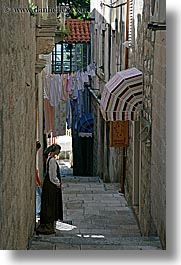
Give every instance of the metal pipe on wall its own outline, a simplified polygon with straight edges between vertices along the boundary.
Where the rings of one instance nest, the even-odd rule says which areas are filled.
[[[129,35],[129,14],[130,4],[130,0],[127,0],[126,13],[126,28],[125,41],[128,41]],[[127,69],[128,67],[128,49],[127,47],[123,48],[125,49],[124,66],[124,69]]]
[[[124,193],[124,185],[126,174],[126,149],[124,146],[122,149],[122,172],[121,177],[122,175],[121,186],[121,192]],[[129,33],[129,12],[130,4],[130,0],[127,0],[126,13],[126,30],[125,41],[128,41]],[[128,67],[128,48],[126,47],[123,49],[125,50],[124,65],[124,69],[127,69]]]

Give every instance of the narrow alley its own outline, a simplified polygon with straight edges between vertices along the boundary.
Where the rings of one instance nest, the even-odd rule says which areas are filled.
[[[10,1],[0,0],[1,20],[2,26],[0,32],[1,53],[0,76],[1,83],[0,102],[0,174],[1,178],[0,191],[0,249],[5,250],[71,250],[167,250],[166,209],[166,163],[166,97],[166,0],[118,0],[114,1],[102,0],[18,0]],[[56,220],[56,232],[54,225]]]
[[[64,174],[62,178],[63,186],[64,216],[64,223],[57,222],[56,228],[56,235],[35,235],[30,243],[29,250],[65,250],[69,249],[74,250],[157,250],[161,249],[158,237],[141,237],[137,223],[133,213],[126,201],[123,194],[119,193],[119,184],[103,183],[99,177],[85,177],[73,176],[70,169],[63,165]]]

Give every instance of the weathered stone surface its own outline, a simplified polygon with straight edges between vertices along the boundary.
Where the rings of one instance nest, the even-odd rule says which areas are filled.
[[[80,204],[75,198],[75,210],[64,209],[65,223],[61,223],[60,230],[56,229],[56,236],[34,236],[30,245],[30,250],[33,249],[54,247],[55,250],[124,250],[161,249],[158,238],[142,238],[136,221],[132,211],[128,206],[122,206],[121,203],[125,198],[119,195],[119,197],[111,196],[110,191],[105,188],[103,193],[101,193],[103,200],[99,200],[96,196],[92,201],[86,201],[86,193],[82,192],[82,199]],[[85,190],[90,185],[87,179],[81,179],[82,184],[77,176],[73,184],[72,178],[68,187],[75,191],[78,185],[84,186]],[[108,196],[110,198],[111,204],[107,203],[107,207],[104,211],[104,198]],[[92,189],[103,185],[98,180]],[[65,194],[67,195],[66,187],[63,184],[63,199]],[[70,225],[66,223],[66,220],[71,220],[72,224]],[[63,179],[67,184],[69,178],[64,177]],[[116,195],[116,190],[112,189],[112,193]],[[118,197],[121,204],[118,207]],[[113,208],[115,202],[116,210]]]
[[[37,54],[49,54],[53,50],[55,42],[54,39],[54,37],[37,37]]]
[[[36,56],[36,17],[30,16],[30,12],[15,12],[15,8],[26,8],[28,1],[17,0],[11,1],[2,0],[0,3],[0,22],[1,26],[0,33],[0,124],[0,212],[0,249],[26,249],[29,238],[34,233],[35,219],[35,197],[36,143],[37,111],[38,88],[36,85],[35,73],[39,73],[38,69],[40,65],[35,70]],[[51,0],[50,2],[55,4],[55,0]]]
[[[29,235],[33,233],[34,227],[35,195],[35,156],[36,128],[36,101],[35,74],[36,47],[35,38],[35,18],[26,13],[16,13],[11,9],[11,14],[5,13],[3,7],[11,7],[9,2],[2,0],[0,4],[1,15],[0,16],[1,31],[0,44],[1,47],[0,54],[1,61],[0,66],[1,91],[0,108],[0,133],[1,137],[0,144],[0,174],[1,178],[0,189],[0,249],[26,249]],[[15,0],[13,3],[13,7],[19,6],[20,2]]]
[[[151,173],[151,190],[153,191],[151,194],[151,199],[152,203],[151,208],[151,213],[153,217],[153,221],[162,239],[163,245],[167,244],[166,243],[166,192],[166,32],[162,31],[157,31],[155,36],[154,53],[154,72],[152,98],[152,109],[153,107],[152,116],[153,121],[152,126],[152,140],[151,138],[152,146]]]
[[[139,131],[136,131],[133,124],[130,125],[130,144],[127,150],[127,171],[125,184],[126,188],[126,196],[130,203],[138,207],[139,209],[139,215],[138,219],[142,233],[146,235],[151,234],[159,234],[164,247],[166,243],[166,183],[165,185],[166,179],[166,30],[156,31],[148,30],[149,10],[149,0],[144,0],[144,13],[139,15],[142,16],[142,21],[138,22],[139,31],[137,33],[137,42],[133,50],[134,56],[129,56],[129,66],[137,66],[143,73],[144,78],[143,95],[143,117],[147,123],[141,122],[141,127]],[[135,201],[135,197],[132,197],[134,193],[134,188],[135,163],[138,163],[139,177],[139,200]],[[150,130],[147,130],[147,133],[138,134],[145,129],[146,125],[150,126]],[[137,153],[133,151],[136,146],[137,150]],[[138,142],[137,147],[135,144],[136,140]]]

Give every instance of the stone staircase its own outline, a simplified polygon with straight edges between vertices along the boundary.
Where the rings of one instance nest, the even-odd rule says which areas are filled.
[[[159,238],[155,237],[141,237],[139,229],[135,217],[132,210],[128,205],[122,193],[119,193],[119,184],[105,184],[97,177],[80,177],[66,176],[62,179],[63,185],[64,217],[65,221],[62,223],[57,221],[56,230],[56,235],[44,235],[34,236],[30,242],[29,249],[32,250],[38,249],[65,250],[69,249],[76,250],[162,250],[160,243]]]
[[[131,236],[127,237],[111,237],[107,238],[83,237],[76,236],[74,235],[68,236],[64,234],[53,236],[35,236],[31,242],[31,245],[29,246],[29,250],[71,250],[69,249],[76,250],[161,250],[159,239],[155,237],[144,238]]]

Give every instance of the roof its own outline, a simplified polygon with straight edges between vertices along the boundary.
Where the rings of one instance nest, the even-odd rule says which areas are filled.
[[[65,26],[70,29],[71,33],[72,34],[65,37],[65,41],[70,43],[83,42],[90,42],[90,22],[89,20],[75,19],[66,19]]]

